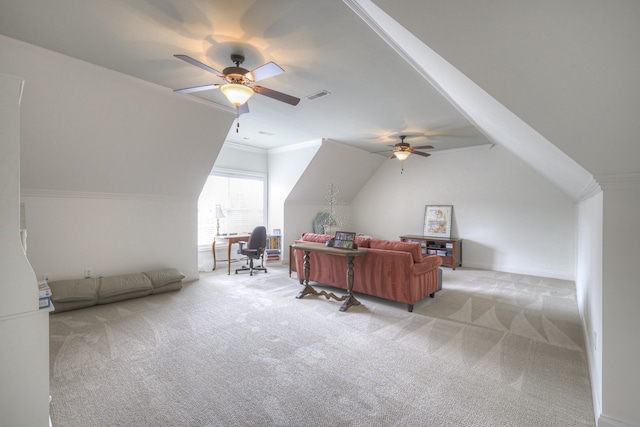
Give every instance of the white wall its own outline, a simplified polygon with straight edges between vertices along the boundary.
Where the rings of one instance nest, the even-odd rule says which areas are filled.
[[[619,182],[603,186],[604,195],[603,226],[603,270],[602,301],[603,343],[604,341],[602,388],[603,392],[602,413],[604,418],[618,420],[629,426],[640,426],[640,412],[638,404],[638,384],[640,384],[640,369],[637,364],[640,359],[640,311],[637,306],[640,299],[640,264],[635,258],[640,240],[640,223],[637,216],[640,211],[640,179],[633,182]]]
[[[586,351],[588,358],[594,402],[594,414],[600,414],[602,409],[602,354],[603,350],[602,341],[602,317],[603,265],[602,261],[603,251],[603,192],[599,193],[577,205],[577,232],[576,255],[577,266],[576,279],[576,295],[582,318],[584,330]]]
[[[85,268],[92,268],[94,277],[143,271],[155,268],[174,267],[189,275],[197,274],[195,241],[197,237],[196,216],[197,205],[190,199],[179,199],[163,196],[134,196],[123,194],[77,193],[69,192],[28,192],[23,192],[22,200],[25,204],[28,224],[28,256],[39,278],[45,273],[51,273],[51,280],[83,277]]]
[[[0,424],[8,426],[47,426],[48,417],[49,365],[49,344],[48,313],[46,309],[39,309],[37,283],[34,273],[26,258],[20,237],[19,193],[20,135],[20,103],[23,80],[0,74],[0,340],[2,347],[0,354]]]
[[[297,167],[301,174],[293,181],[294,175],[280,177],[280,182],[288,182],[287,192],[280,192],[286,199],[284,209],[285,237],[283,241],[285,249],[304,232],[313,231],[313,220],[320,211],[327,209],[329,205],[328,196],[330,184],[334,184],[334,194],[341,227],[345,230],[351,230],[352,224],[350,206],[352,200],[360,189],[374,173],[383,160],[382,156],[372,155],[365,151],[331,140],[324,140],[318,150],[313,152],[307,163],[294,159],[290,160],[298,163]],[[285,258],[289,256],[286,250]]]
[[[187,276],[197,277],[196,203],[198,195],[234,119],[231,111],[221,110],[149,83],[15,40],[0,37],[0,71],[22,77],[25,81],[22,103],[21,188],[27,212],[28,248],[31,263],[39,278],[43,273],[51,273],[53,278],[83,277],[85,267],[91,267],[96,275],[127,273],[158,267],[177,267]]]
[[[215,161],[214,167],[224,169],[239,170],[251,172],[268,173],[267,150],[240,145],[226,141],[219,153]]]
[[[295,240],[300,238],[303,232],[314,232],[313,226],[313,222],[317,215],[327,209],[327,203],[310,204],[294,203],[287,203],[286,207],[287,229],[289,231],[287,245],[292,244]],[[337,215],[341,221],[337,226],[330,229],[325,229],[325,233],[329,234],[333,234],[338,230],[359,232],[353,225],[352,220],[351,205],[340,204],[336,206],[336,211]]]
[[[289,204],[286,200],[292,190],[320,148],[322,142],[318,140],[304,143],[282,149],[269,150],[268,158],[269,170],[269,228],[281,228],[283,234],[282,236],[283,260],[288,259],[288,248],[298,234],[297,223],[299,219],[298,215],[290,213]]]
[[[352,203],[353,223],[357,231],[380,238],[397,240],[401,234],[422,234],[425,205],[453,205],[452,237],[463,238],[462,266],[574,280],[575,266],[574,205],[571,199],[499,145],[489,149],[485,148],[436,154],[428,158],[410,157],[405,163],[402,175],[400,163],[394,159],[386,161],[364,187]]]

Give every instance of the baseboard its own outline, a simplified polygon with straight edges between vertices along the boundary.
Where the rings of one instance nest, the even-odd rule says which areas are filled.
[[[600,415],[600,416],[597,421],[597,427],[638,427],[640,426],[635,426],[631,424],[629,424],[612,419],[604,415]]]
[[[486,264],[469,262],[463,261],[463,267],[494,271],[517,274],[527,275],[539,277],[551,278],[564,280],[575,281],[575,274],[564,273],[555,271],[545,270],[535,270],[510,266],[490,265]]]
[[[595,346],[592,337],[588,332],[582,310],[580,310],[580,314],[586,349],[585,351],[591,380],[591,385],[594,413],[597,427],[640,427],[618,421],[601,414],[602,409],[600,392],[597,388],[594,379],[597,373],[593,354]]]
[[[582,308],[579,306],[579,311],[585,344],[585,351],[590,378],[592,399],[593,403],[594,417],[597,421],[598,416],[601,412],[601,398],[599,389],[597,385],[600,382],[593,379],[597,377],[597,373],[598,373],[594,359],[594,351],[595,346],[592,339],[591,335],[588,331]]]

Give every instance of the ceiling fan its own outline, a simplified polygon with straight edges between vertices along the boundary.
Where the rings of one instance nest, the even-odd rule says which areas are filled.
[[[189,93],[217,89],[219,88],[230,102],[238,109],[238,114],[249,112],[247,102],[254,92],[294,106],[300,102],[300,99],[277,91],[260,86],[254,85],[255,82],[284,73],[283,69],[272,61],[250,71],[239,66],[245,61],[244,55],[235,53],[231,55],[231,60],[235,65],[226,68],[221,72],[186,55],[176,54],[175,57],[216,75],[223,79],[225,83],[205,85],[173,90],[177,93]]]
[[[434,147],[430,145],[421,146],[415,147],[411,147],[410,144],[404,141],[407,135],[400,135],[399,137],[401,141],[392,146],[393,145],[388,145],[394,149],[392,150],[386,150],[375,152],[373,153],[378,153],[392,151],[392,154],[390,158],[396,158],[402,161],[409,157],[410,154],[414,154],[425,157],[428,157],[432,154],[423,152],[416,150],[423,149],[433,149]]]

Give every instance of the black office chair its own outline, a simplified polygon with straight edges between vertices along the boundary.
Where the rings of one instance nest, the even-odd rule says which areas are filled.
[[[267,272],[267,269],[263,265],[263,258],[267,240],[266,228],[263,226],[257,226],[252,232],[247,243],[246,247],[244,247],[245,242],[238,242],[240,246],[237,253],[248,257],[249,261],[249,266],[244,266],[240,269],[236,269],[236,274],[240,271],[249,271],[252,276],[254,271],[262,271]],[[261,259],[262,261],[260,266],[254,266],[254,260],[258,260]]]

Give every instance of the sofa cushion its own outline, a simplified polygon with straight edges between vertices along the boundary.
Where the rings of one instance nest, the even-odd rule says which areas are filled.
[[[152,294],[158,294],[166,292],[175,291],[182,289],[183,285],[183,284],[182,280],[174,282],[170,283],[169,283],[161,287],[154,287],[152,291]]]
[[[411,254],[414,262],[421,262],[423,258],[422,253],[422,249],[420,243],[414,242],[410,242],[392,241],[375,239],[371,238],[370,241],[370,247],[373,249],[394,250],[397,251],[407,252]]]
[[[51,299],[54,304],[60,302],[93,301],[93,305],[97,302],[98,294],[98,285],[96,279],[90,278],[84,279],[67,280],[53,281],[48,283],[51,289]]]
[[[95,306],[97,303],[97,299],[90,301],[86,300],[84,301],[76,301],[60,302],[52,303],[54,310],[52,313],[59,313],[79,309],[91,307]]]
[[[154,289],[166,286],[166,285],[173,284],[176,282],[181,282],[185,277],[180,271],[175,268],[165,268],[153,270],[143,272],[150,280]]]
[[[150,279],[144,273],[133,273],[107,277],[103,277],[99,279],[98,294],[98,304],[105,304],[130,298],[134,298],[151,294],[153,287]]]
[[[142,297],[150,295],[152,292],[151,288],[150,289],[142,290],[131,292],[116,294],[112,296],[108,297],[99,296],[98,301],[99,306],[103,304],[108,304],[120,301]]]

